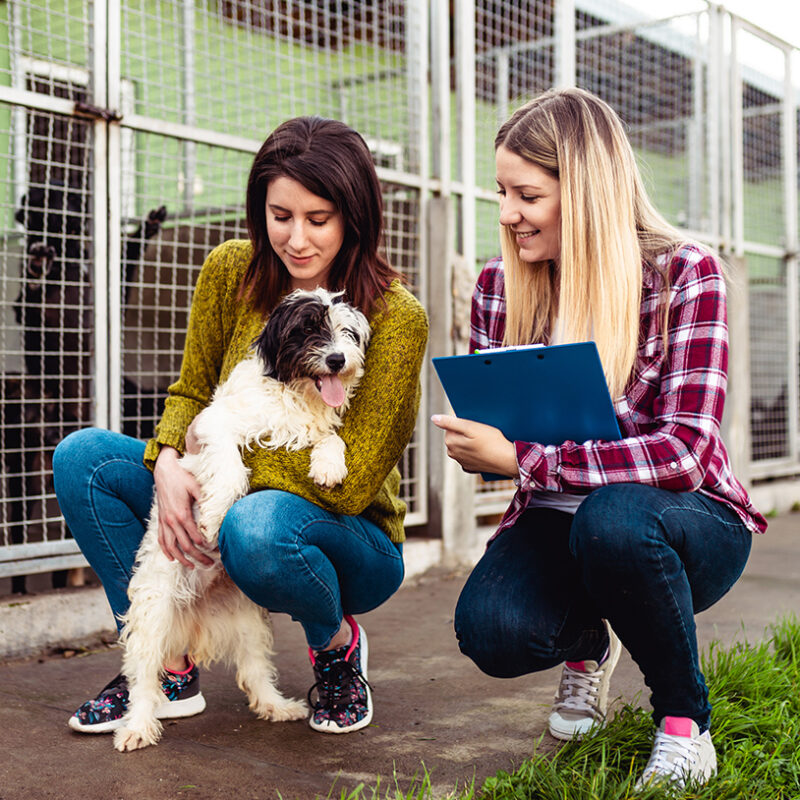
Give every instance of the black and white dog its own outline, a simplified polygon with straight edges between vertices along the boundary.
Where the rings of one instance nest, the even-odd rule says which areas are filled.
[[[25,227],[27,254],[21,278],[21,290],[14,304],[15,317],[23,331],[23,350],[29,393],[36,379],[40,382],[38,395],[60,402],[63,407],[61,420],[51,419],[47,422],[86,423],[90,414],[91,386],[90,356],[91,350],[90,225],[87,196],[54,180],[46,186],[33,186],[23,198],[14,218]],[[167,215],[166,206],[150,211],[133,235],[123,237],[123,261],[126,292],[133,278],[148,240],[158,233]]]
[[[196,477],[202,490],[195,516],[215,561],[213,567],[189,569],[166,558],[158,544],[158,506],[154,499],[148,528],[137,555],[137,565],[129,586],[130,605],[121,636],[124,646],[123,671],[128,680],[131,701],[122,726],[115,732],[114,743],[119,751],[129,751],[157,743],[162,727],[155,712],[165,699],[159,684],[163,664],[186,653],[200,665],[223,659],[236,665],[238,686],[248,695],[250,707],[260,718],[278,721],[304,718],[308,712],[305,703],[283,697],[275,686],[276,672],[271,660],[272,632],[267,612],[248,599],[225,574],[215,550],[219,528],[228,509],[249,490],[249,477],[240,450],[255,445],[270,448],[311,449],[310,477],[318,484],[329,488],[341,482],[347,474],[344,443],[337,433],[363,370],[371,330],[363,314],[344,302],[341,295],[319,290],[295,290],[274,309],[248,357],[234,368],[227,380],[216,389],[211,402],[196,418],[192,425],[200,447],[198,454],[185,454],[179,463]]]

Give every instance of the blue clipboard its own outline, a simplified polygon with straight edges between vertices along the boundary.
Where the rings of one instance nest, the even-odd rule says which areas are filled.
[[[454,411],[458,417],[484,423],[499,428],[509,440],[558,445],[566,441],[583,442],[590,440],[617,441],[621,436],[595,342],[581,342],[569,344],[496,349],[465,355],[432,358],[432,362]],[[483,474],[484,480],[508,479],[504,476]]]

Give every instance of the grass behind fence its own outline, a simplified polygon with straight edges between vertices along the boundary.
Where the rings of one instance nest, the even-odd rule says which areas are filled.
[[[727,648],[715,643],[701,656],[713,706],[712,729],[719,762],[719,774],[704,787],[691,788],[680,796],[692,800],[797,800],[800,796],[800,624],[793,617],[773,625],[767,638],[760,644],[737,643]],[[625,705],[606,728],[580,742],[566,744],[554,754],[535,754],[513,773],[501,772],[485,781],[482,787],[470,786],[434,795],[432,776],[426,772],[408,788],[402,788],[396,779],[377,781],[374,787],[361,787],[335,795],[344,800],[588,800],[655,800],[666,795],[659,789],[634,792],[634,785],[648,758],[653,736],[653,725],[648,712]]]

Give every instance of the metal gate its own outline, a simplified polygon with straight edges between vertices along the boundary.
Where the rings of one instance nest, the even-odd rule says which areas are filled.
[[[794,476],[800,472],[800,292],[798,248],[798,161],[800,60],[796,49],[739,18],[730,17],[731,74],[731,225],[732,251],[747,263],[750,314],[752,479]],[[753,70],[753,58],[744,61],[744,53],[756,54],[761,70]]]
[[[800,475],[800,289],[798,285],[797,50],[715,5],[699,0],[684,13],[653,21],[614,0],[387,0],[373,3],[324,0],[12,0],[0,4],[0,206],[4,226],[0,248],[0,448],[0,577],[83,564],[54,504],[49,465],[53,447],[66,433],[82,425],[100,424],[145,438],[153,427],[167,385],[178,372],[191,288],[206,253],[224,238],[244,236],[244,186],[252,156],[268,131],[288,117],[309,112],[339,118],[361,131],[370,143],[386,193],[388,255],[435,318],[451,301],[445,296],[428,297],[429,269],[451,268],[428,262],[428,211],[432,197],[449,198],[455,211],[452,249],[467,267],[452,289],[463,308],[476,270],[499,250],[492,144],[497,125],[518,104],[551,85],[577,84],[596,92],[618,110],[626,123],[654,199],[671,222],[746,264],[743,294],[749,301],[749,364],[732,379],[731,395],[745,396],[743,461],[752,481]],[[429,519],[428,424],[421,424],[401,466],[411,527]],[[510,485],[477,486],[476,514],[494,514],[509,501]],[[465,332],[464,316],[456,314],[457,338]],[[448,332],[436,346],[451,346]]]
[[[412,291],[425,301],[425,232],[421,222],[427,191],[427,4],[421,0],[398,0],[374,5],[290,0],[14,0],[0,5],[0,131],[9,131],[0,141],[0,203],[4,230],[0,250],[0,330],[2,486],[0,490],[0,577],[60,569],[85,563],[62,521],[54,499],[50,469],[53,448],[69,431],[92,423],[143,438],[150,436],[168,385],[178,375],[192,287],[206,254],[224,238],[245,238],[244,191],[252,158],[268,132],[286,118],[309,113],[341,119],[360,131],[370,144],[384,189],[388,256],[405,276]],[[401,462],[402,494],[409,507],[409,526],[426,520],[425,426],[421,426]]]
[[[641,165],[652,199],[672,223],[731,258],[743,259],[744,284],[732,289],[731,314],[742,313],[749,303],[749,342],[737,342],[731,356],[745,366],[730,369],[729,399],[745,397],[745,409],[736,423],[747,430],[731,431],[731,438],[746,440],[735,468],[746,481],[800,475],[800,414],[798,366],[800,359],[800,289],[798,283],[798,50],[718,6],[697,1],[696,9],[658,19],[645,19],[631,7],[605,0],[507,0],[501,4],[482,0],[460,0],[455,28],[464,62],[459,64],[459,130],[471,127],[475,157],[463,178],[464,231],[475,230],[472,248],[477,266],[499,253],[493,191],[492,141],[499,122],[529,98],[554,85],[577,85],[601,96],[622,116]],[[494,514],[504,509],[514,489],[510,482],[486,484],[477,482],[476,515]]]

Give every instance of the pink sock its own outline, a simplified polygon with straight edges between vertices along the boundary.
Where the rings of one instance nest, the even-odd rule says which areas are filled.
[[[574,670],[582,672],[586,672],[585,665],[585,661],[579,661],[575,662],[567,661],[564,663],[570,668]],[[598,666],[602,665],[608,657],[609,653],[609,649],[607,648],[601,659],[597,662]]]
[[[691,718],[667,716],[664,719],[664,733],[670,735],[690,738],[692,735],[692,724],[693,720]]]
[[[182,671],[178,671],[167,668],[164,669],[171,674],[178,676],[182,676],[188,674],[193,668],[193,663],[187,657],[185,660],[187,664],[186,668]]]

